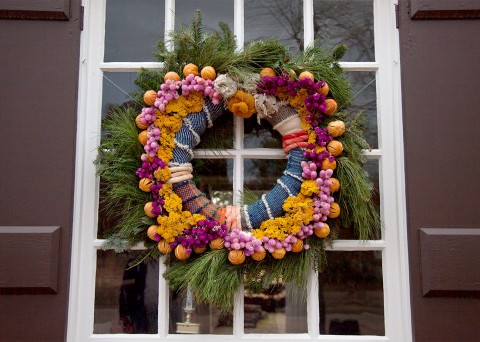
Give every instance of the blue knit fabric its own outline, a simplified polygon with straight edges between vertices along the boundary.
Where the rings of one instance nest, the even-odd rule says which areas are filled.
[[[302,148],[291,149],[289,156],[287,166],[283,174],[279,180],[289,189],[291,194],[295,196],[299,193],[302,181],[286,173],[289,173],[294,175],[301,179],[302,171],[301,163],[304,159]],[[288,192],[283,187],[278,184],[276,184],[272,190],[265,197],[273,217],[280,217],[284,214],[282,207],[284,202],[289,196]],[[247,207],[247,212],[252,228],[258,228],[262,222],[269,219],[266,207],[261,199],[253,204]]]
[[[186,118],[189,120],[194,131],[200,136],[204,133],[208,126],[207,112],[203,110],[199,112],[189,114]],[[193,134],[184,122],[182,127],[175,135],[175,140],[179,143],[187,146],[192,151],[198,142]],[[172,162],[182,164],[191,162],[192,157],[186,150],[176,146],[173,150],[173,157]],[[223,104],[214,105],[209,98],[205,98],[205,106],[208,110],[212,121],[213,121],[225,112]]]

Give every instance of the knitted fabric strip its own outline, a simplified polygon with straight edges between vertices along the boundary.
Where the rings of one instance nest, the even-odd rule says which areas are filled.
[[[296,110],[292,107],[288,105],[289,106],[283,106],[279,108],[277,113],[274,115],[270,117],[266,117],[267,121],[269,121],[273,127],[291,117],[298,117]]]
[[[290,195],[296,196],[299,192],[303,180],[301,176],[302,172],[301,162],[305,160],[302,149],[296,148],[290,151],[287,166],[283,174],[279,179],[280,183],[277,183],[271,191],[265,195],[265,200],[267,203],[272,217],[280,217],[283,213],[282,205]],[[242,223],[246,223],[250,222],[251,228],[258,228],[262,222],[267,220],[270,218],[266,206],[261,199],[253,204],[245,207],[242,219]],[[284,189],[282,184],[289,189],[288,190]]]
[[[212,203],[206,196],[205,194],[198,189],[193,181],[188,180],[177,184],[176,183],[173,187],[174,192],[182,199],[182,204],[184,209],[194,214],[201,214],[208,218],[212,219],[218,222],[223,223],[224,217],[219,210],[220,208]]]
[[[177,164],[182,164],[190,162],[194,156],[190,153],[198,143],[196,136],[201,136],[205,131],[209,124],[209,119],[214,120],[224,113],[224,109],[223,104],[214,105],[208,97],[205,100],[204,108],[207,108],[210,115],[210,117],[205,110],[195,113],[191,113],[187,116],[188,120],[188,123],[184,122],[181,129],[175,134],[175,138],[176,146],[173,150],[173,156],[172,163]]]

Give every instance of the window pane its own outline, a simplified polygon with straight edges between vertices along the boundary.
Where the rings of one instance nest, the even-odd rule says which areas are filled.
[[[296,286],[291,284],[272,284],[270,288],[262,293],[254,294],[245,292],[244,301],[244,323],[245,333],[258,333],[271,334],[294,333],[307,333],[307,314],[306,303],[301,301],[293,294],[292,290],[295,291]]]
[[[244,159],[244,187],[246,192],[250,195],[249,198],[255,196],[258,200],[262,194],[266,193],[272,189],[276,183],[277,180],[285,169],[287,163],[287,159],[277,159],[273,160],[257,159]]]
[[[187,313],[184,311],[183,304],[186,298],[186,293],[176,293],[170,290],[169,295],[170,305],[169,314],[170,318],[169,323],[169,333],[172,334],[190,334],[194,333],[199,334],[212,334],[229,335],[233,334],[233,312],[223,313],[212,305],[200,304],[196,303],[194,311],[190,317],[190,321],[188,324]]]
[[[206,194],[207,197],[215,204],[225,207],[233,204],[233,160],[229,159],[201,159],[197,158],[192,161],[194,181],[195,181],[198,189]]]
[[[262,1],[254,0],[245,0],[244,15],[244,20],[245,30],[244,28],[245,43],[255,40],[262,40],[279,39],[279,41],[287,46],[292,54],[303,49],[304,40],[303,39],[303,2],[299,0],[266,0]]]
[[[134,1],[124,0],[107,0],[106,9],[105,38],[105,49],[104,62],[123,61],[137,62],[142,61],[156,61],[153,53],[156,48],[156,44],[159,40],[164,39],[165,15],[165,2],[161,0],[138,0]]]
[[[141,253],[137,251],[128,253],[117,254],[113,251],[99,251],[97,253],[97,263],[95,297],[94,328],[94,333],[99,334],[119,333],[140,334],[152,334],[158,332],[158,280],[159,275],[158,262],[142,263],[128,270],[128,263],[132,261]]]
[[[218,24],[221,21],[226,22],[233,31],[234,23],[234,0],[184,0],[175,2],[175,27],[181,27],[188,28],[194,19],[195,10],[200,9],[202,17],[203,28],[204,32],[210,32],[219,31]]]
[[[380,204],[379,171],[379,160],[368,160],[364,165],[364,169],[368,172],[370,181],[372,181],[374,186],[374,192],[372,198],[373,202],[377,207],[379,214],[380,212]],[[350,239],[359,240],[359,236],[356,232],[353,225],[349,227],[342,227],[338,232],[338,239]],[[381,237],[381,231],[374,232],[379,240]]]
[[[318,45],[322,47],[331,47],[340,44],[345,44],[349,48],[343,59],[345,61],[375,61],[375,56],[374,49],[373,0],[314,0],[314,27],[315,37]]]
[[[378,135],[377,114],[376,91],[376,76],[375,72],[346,72],[345,76],[352,85],[352,92],[354,96],[352,104],[346,111],[355,115],[361,112],[365,114],[368,120],[366,127],[365,137],[371,148],[378,148]]]
[[[218,118],[214,121],[214,125],[206,130],[202,135],[200,144],[195,148],[200,149],[229,149],[233,148],[234,125],[233,114],[226,109],[225,109],[223,114]]]
[[[111,72],[105,72],[103,79],[102,108],[102,119],[112,106],[137,105],[139,109],[139,114],[143,104],[137,104],[130,95],[134,92],[141,90],[134,83],[137,77],[137,73],[133,72],[121,72],[117,73]]]
[[[281,134],[276,131],[272,128],[271,124],[264,120],[261,121],[261,125],[258,124],[256,115],[244,120],[244,148],[282,148],[282,138]]]
[[[385,335],[384,314],[383,284],[382,275],[382,260],[381,251],[366,251],[364,252],[327,252],[327,258],[328,264],[324,272],[319,274],[320,325],[321,334],[340,335]]]

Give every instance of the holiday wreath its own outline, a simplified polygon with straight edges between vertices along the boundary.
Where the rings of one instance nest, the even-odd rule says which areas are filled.
[[[369,147],[363,139],[363,115],[352,116],[341,113],[350,103],[349,86],[338,63],[347,48],[340,46],[327,52],[315,47],[308,48],[293,58],[278,41],[256,41],[237,52],[235,40],[226,24],[220,23],[220,33],[206,34],[202,32],[201,17],[199,11],[190,29],[172,33],[171,41],[176,48],[170,51],[162,41],[156,54],[163,67],[159,70],[141,70],[136,82],[145,92],[141,98],[145,104],[140,113],[132,106],[118,107],[111,111],[104,122],[105,137],[98,148],[97,169],[103,183],[102,197],[109,214],[116,216],[118,221],[104,245],[121,253],[138,243],[144,243],[146,250],[135,262],[146,260],[166,253],[168,268],[164,276],[175,291],[190,288],[200,302],[211,303],[226,311],[231,308],[233,295],[242,282],[249,291],[260,291],[276,281],[293,282],[300,288],[305,289],[308,271],[323,267],[325,243],[331,243],[339,227],[353,225],[361,239],[372,238],[380,223],[377,211],[371,200],[372,185],[362,167],[365,160],[361,150]],[[193,149],[201,140],[202,135],[224,111],[225,106],[234,115],[247,118],[256,113],[258,120],[265,119],[282,135],[282,145],[288,160],[286,168],[272,190],[250,205],[220,207],[214,204],[193,183]]]

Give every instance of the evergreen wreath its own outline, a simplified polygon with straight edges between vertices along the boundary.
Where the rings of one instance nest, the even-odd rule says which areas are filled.
[[[344,79],[338,61],[347,49],[342,45],[327,52],[312,46],[293,58],[279,41],[254,41],[238,52],[234,37],[225,23],[219,23],[220,33],[203,34],[201,16],[198,10],[191,28],[171,33],[172,52],[160,41],[156,55],[163,66],[160,70],[141,70],[135,83],[146,92],[135,96],[146,104],[139,115],[137,108],[131,106],[117,107],[110,111],[103,124],[106,135],[98,148],[97,171],[104,185],[100,195],[108,214],[117,217],[117,222],[103,246],[121,253],[142,242],[147,249],[132,264],[166,255],[168,268],[164,276],[175,291],[191,289],[199,302],[211,303],[223,310],[231,310],[235,292],[242,282],[248,291],[257,292],[268,288],[272,282],[293,282],[301,289],[305,289],[309,271],[322,269],[325,262],[325,245],[332,242],[340,226],[354,226],[361,240],[374,238],[380,226],[380,220],[371,198],[373,187],[362,167],[365,160],[362,150],[369,147],[363,138],[364,119],[362,115],[350,116],[341,112],[349,105],[351,98],[348,82]],[[202,133],[224,112],[225,107],[235,115],[247,118],[256,112],[258,120],[265,119],[282,135],[283,150],[288,157],[287,167],[271,191],[251,205],[218,207],[196,188],[192,174],[193,149],[200,142]]]

